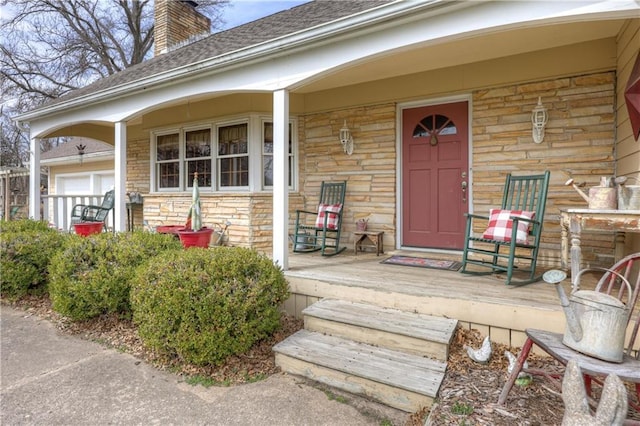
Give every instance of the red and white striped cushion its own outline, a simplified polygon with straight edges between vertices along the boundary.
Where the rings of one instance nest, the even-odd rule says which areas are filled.
[[[519,210],[511,210],[491,209],[488,227],[483,234],[482,238],[498,241],[510,242],[512,233],[513,223],[512,217],[514,216],[526,219],[534,219],[535,212]],[[528,237],[530,222],[524,221],[519,221],[516,236],[516,242],[522,244],[528,244]]]
[[[320,204],[318,208],[318,215],[315,223],[316,228],[324,228],[325,214],[327,217],[327,229],[332,230],[336,230],[338,225],[339,218],[338,214],[342,208],[342,204]]]

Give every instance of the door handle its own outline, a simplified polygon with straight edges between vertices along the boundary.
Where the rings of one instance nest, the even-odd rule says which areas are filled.
[[[462,195],[462,201],[464,202],[468,201],[467,200],[466,192],[468,183],[466,181],[462,181],[461,183]]]

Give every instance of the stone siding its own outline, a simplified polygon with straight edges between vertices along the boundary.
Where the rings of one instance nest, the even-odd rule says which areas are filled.
[[[301,118],[300,125],[304,132],[303,147],[304,156],[300,158],[303,176],[300,183],[306,210],[316,210],[322,181],[347,181],[341,242],[350,246],[354,243],[353,233],[356,229],[356,221],[360,219],[368,219],[368,229],[383,231],[387,247],[394,247],[396,223],[395,219],[396,157],[396,106],[392,103],[309,115]],[[339,140],[339,131],[346,121],[354,140],[354,147],[352,156],[345,154]]]
[[[573,189],[563,184],[570,177],[589,186],[598,185],[599,177],[614,175],[614,118],[615,72],[598,73],[477,90],[472,93],[472,189],[473,211],[481,213],[500,204],[505,174],[540,173],[549,168],[551,176],[540,265],[558,265],[560,256],[559,208],[584,207],[585,203]],[[316,210],[321,181],[347,181],[342,240],[342,244],[351,247],[357,219],[368,219],[369,229],[383,231],[386,251],[395,248],[396,237],[397,115],[395,102],[298,116],[299,142],[297,156],[299,176],[299,191],[289,193],[289,227],[292,234],[296,209]],[[231,221],[229,232],[230,244],[249,247],[270,252],[272,245],[272,198],[270,193],[217,193],[201,195],[206,225]],[[184,223],[190,203],[190,194],[149,194],[149,139],[129,142],[128,191],[140,191],[145,197],[144,218],[150,226]],[[613,253],[613,236],[608,234],[584,234],[582,246],[584,258],[587,263],[611,264]],[[532,141],[530,116],[539,96],[548,110],[549,118],[544,141],[539,145]],[[351,156],[344,153],[337,136],[345,120],[354,138],[354,150]]]
[[[559,208],[587,207],[585,202],[573,188],[563,185],[571,176],[578,183],[586,182],[586,187],[598,185],[600,176],[614,176],[614,122],[615,72],[600,73],[508,86],[473,92],[473,207],[475,212],[487,212],[489,208],[500,204],[505,172],[524,174],[552,171],[542,241],[541,260],[554,264],[558,261],[560,237]],[[589,262],[604,254],[604,265],[612,262],[613,234],[585,234],[582,243],[584,261]],[[543,143],[535,144],[532,138],[531,112],[539,97],[548,111],[549,118]]]

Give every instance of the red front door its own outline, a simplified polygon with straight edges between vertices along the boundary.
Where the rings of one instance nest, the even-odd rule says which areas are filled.
[[[402,245],[409,247],[452,249],[462,249],[464,241],[465,221],[464,215],[468,210],[468,102],[461,102],[413,108],[403,110],[402,123]]]

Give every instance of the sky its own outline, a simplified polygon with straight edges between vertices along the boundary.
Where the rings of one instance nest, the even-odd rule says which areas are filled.
[[[310,0],[232,0],[227,8],[225,8],[224,17],[226,23],[223,29],[228,29],[275,13],[307,2]]]

